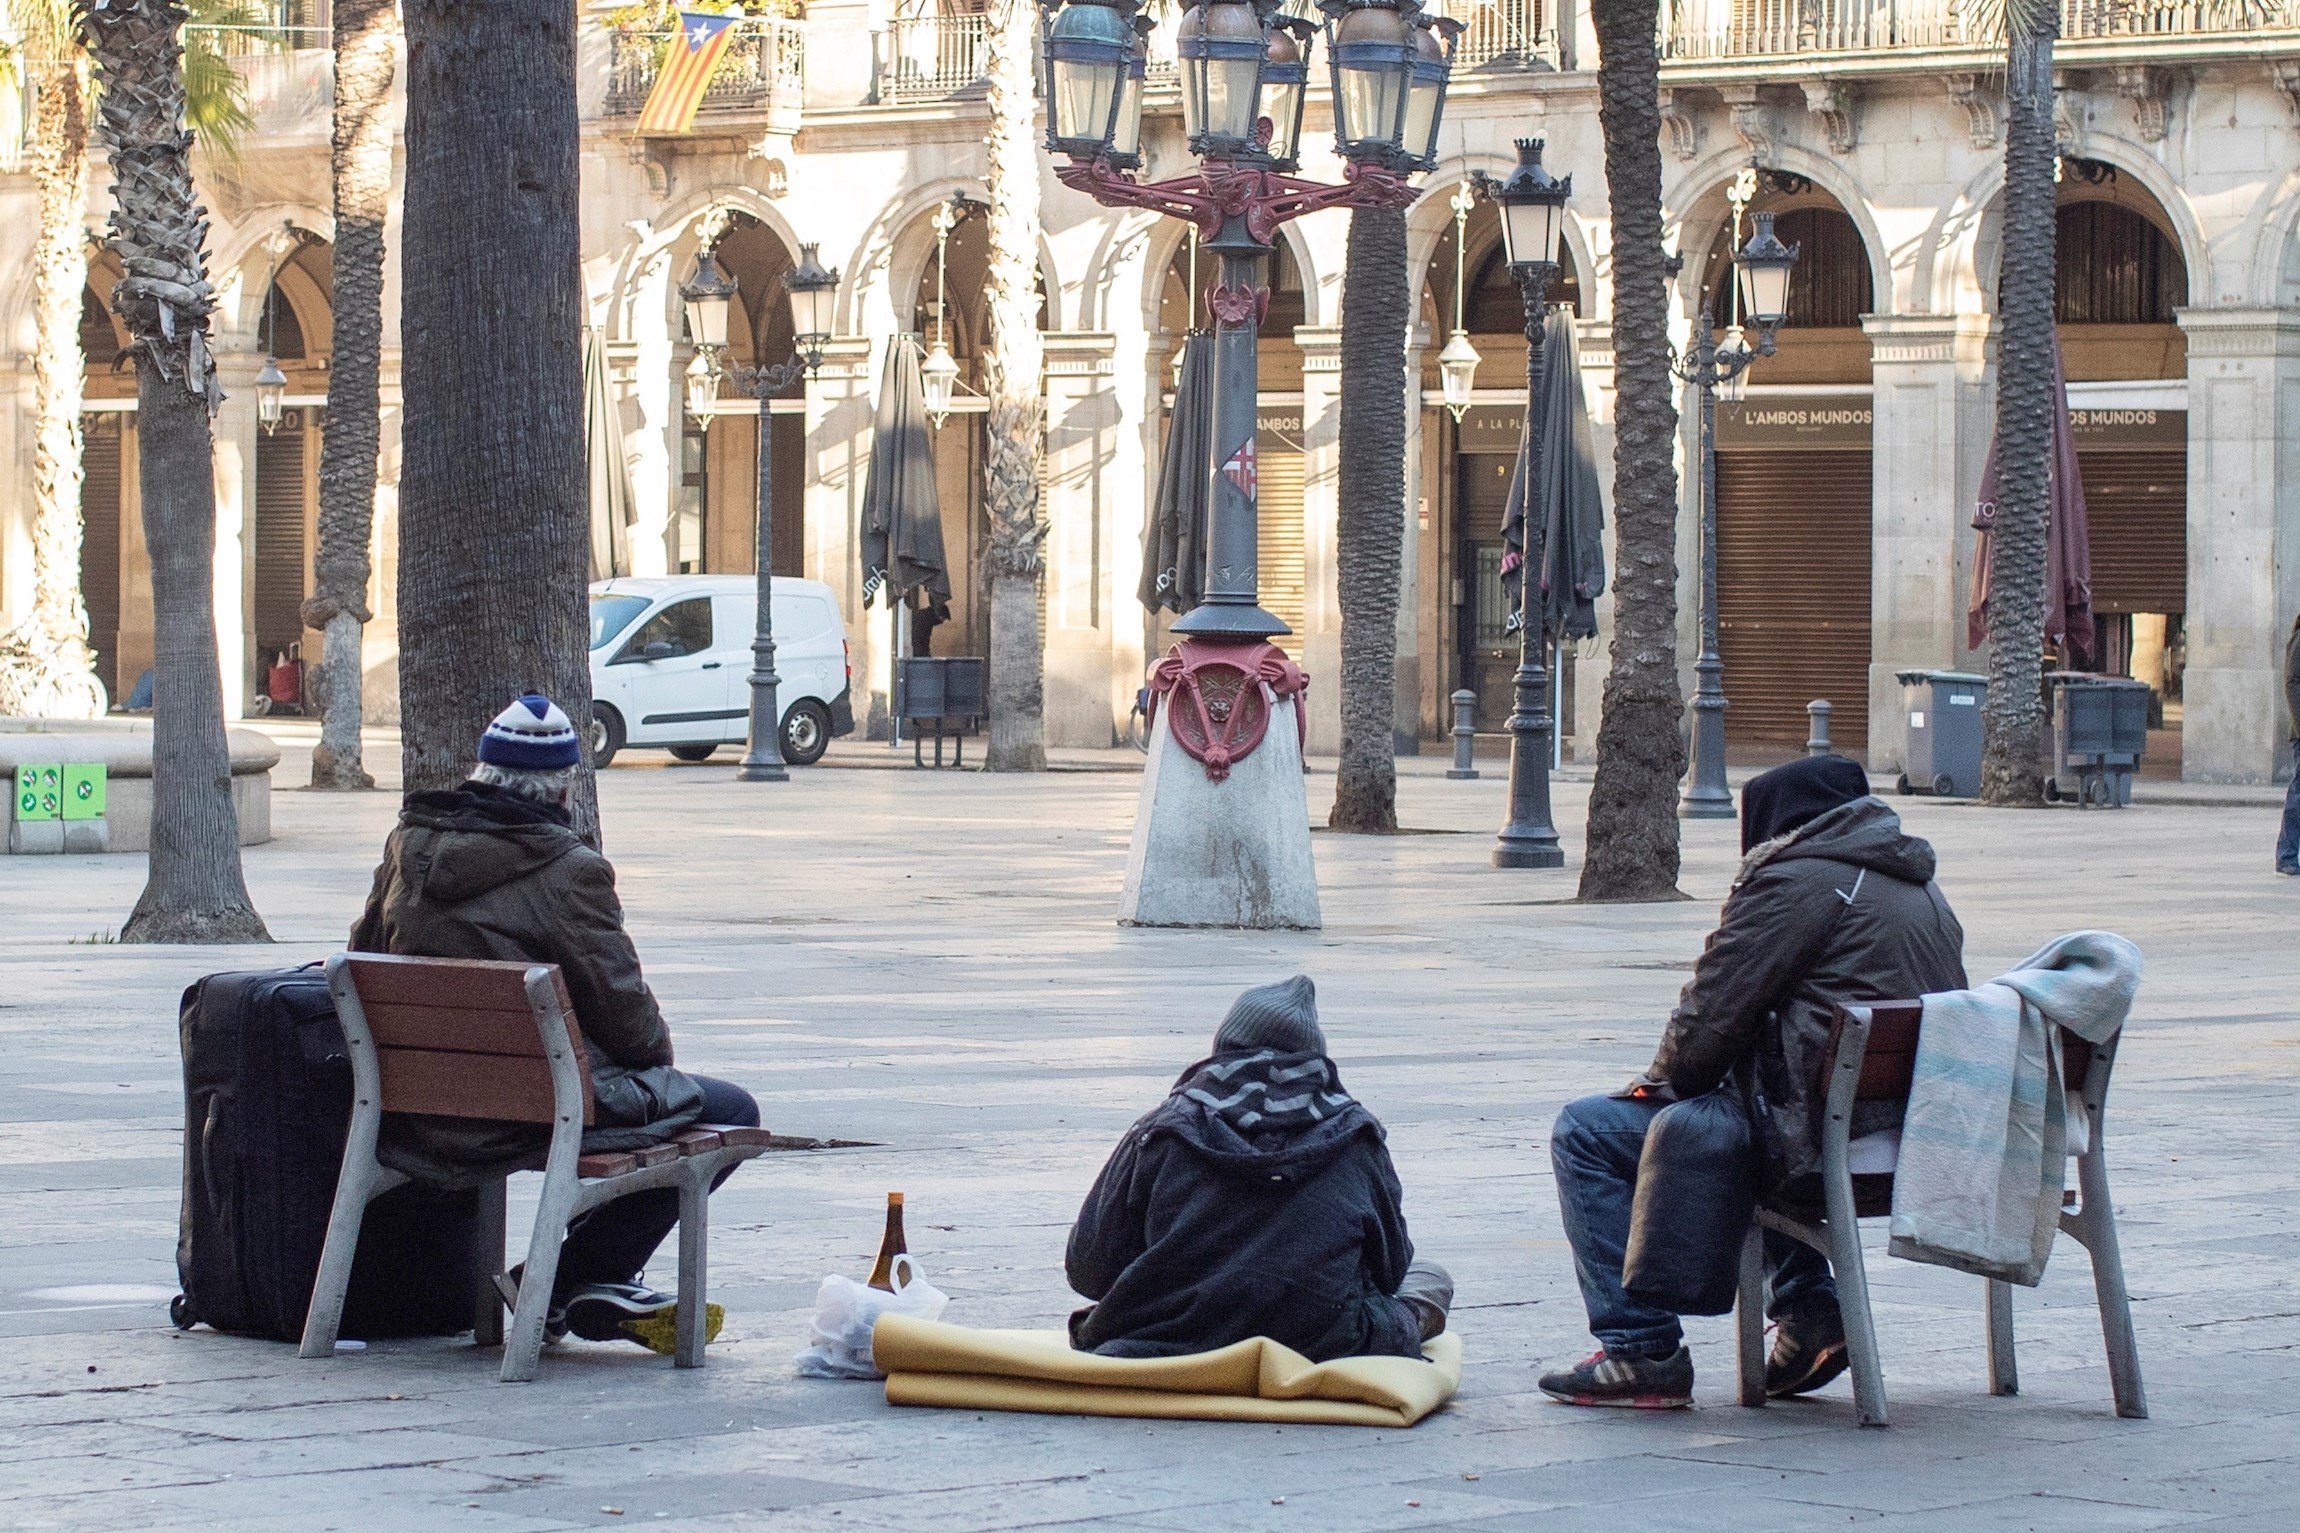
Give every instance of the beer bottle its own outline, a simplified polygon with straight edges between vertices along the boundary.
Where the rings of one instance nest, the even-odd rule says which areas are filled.
[[[888,1193],[885,1230],[877,1257],[867,1282],[868,1287],[890,1292],[894,1290],[893,1265],[895,1258],[908,1253],[903,1220],[904,1194],[898,1191]]]

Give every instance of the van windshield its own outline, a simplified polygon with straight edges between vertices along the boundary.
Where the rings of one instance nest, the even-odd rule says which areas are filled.
[[[649,606],[650,598],[626,594],[592,596],[589,605],[589,649],[597,650],[606,646],[625,630],[635,618]]]

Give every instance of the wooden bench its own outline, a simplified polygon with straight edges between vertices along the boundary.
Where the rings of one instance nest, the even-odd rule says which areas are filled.
[[[1821,1074],[1827,1085],[1822,1149],[1825,1216],[1815,1225],[1763,1207],[1743,1246],[1737,1304],[1739,1402],[1746,1407],[1766,1405],[1762,1232],[1770,1228],[1827,1255],[1835,1275],[1851,1364],[1858,1419],[1863,1426],[1886,1426],[1886,1403],[1857,1220],[1890,1215],[1893,1179],[1890,1171],[1859,1171],[1872,1154],[1889,1163],[1897,1154],[1897,1134],[1854,1141],[1850,1130],[1856,1103],[1905,1100],[1911,1092],[1923,1012],[1921,1000],[1841,1008]],[[2078,1165],[2078,1205],[2059,1214],[2060,1229],[2083,1244],[2091,1260],[2117,1415],[2143,1419],[2147,1413],[2105,1162],[2103,1108],[2120,1034],[2098,1045],[2060,1029],[2063,1076],[2082,1106],[2082,1130],[2072,1110],[2068,1146]],[[1985,1281],[1990,1391],[1999,1396],[2017,1394],[2011,1284]]]
[[[679,1196],[679,1273],[675,1363],[700,1368],[705,1358],[708,1192],[721,1171],[766,1151],[771,1138],[763,1128],[702,1125],[637,1151],[584,1155],[580,1142],[595,1113],[589,1058],[557,966],[339,953],[325,965],[354,1074],[354,1109],[325,1245],[299,1352],[306,1359],[333,1354],[364,1211],[370,1200],[410,1179],[378,1162],[375,1149],[384,1113],[403,1112],[548,1126],[550,1143],[539,1165],[544,1182],[508,1342],[494,1272],[505,1252],[506,1180],[498,1179],[482,1190],[482,1237],[488,1255],[476,1302],[475,1338],[480,1345],[505,1344],[500,1375],[505,1382],[530,1380],[537,1370],[562,1242],[573,1219],[614,1199],[650,1189],[674,1188]]]

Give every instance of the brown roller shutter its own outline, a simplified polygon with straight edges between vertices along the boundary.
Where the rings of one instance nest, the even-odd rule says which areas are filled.
[[[1821,698],[1833,703],[1832,739],[1841,751],[1857,755],[1865,750],[1871,634],[1871,453],[1863,449],[1789,452],[1720,452],[1717,459],[1720,650],[1725,669],[1727,739],[1734,744],[1790,746],[1808,738],[1807,703]]]
[[[1304,531],[1305,457],[1300,451],[1259,448],[1257,471],[1257,509],[1259,590],[1262,607],[1288,625],[1295,637],[1304,633],[1306,597],[1306,555]]]
[[[302,639],[301,604],[305,597],[306,469],[301,411],[287,412],[275,432],[258,440],[257,456],[255,551],[252,600],[258,671]]]
[[[2172,614],[2186,611],[2185,582],[2186,448],[2182,446],[2129,450],[2093,450],[2079,455],[2089,526],[2093,607],[2098,614],[2143,613]]]
[[[81,589],[89,620],[91,643],[96,652],[98,676],[115,702],[124,702],[118,678],[118,632],[120,620],[121,499],[121,434],[118,414],[102,411],[84,417],[82,509]]]

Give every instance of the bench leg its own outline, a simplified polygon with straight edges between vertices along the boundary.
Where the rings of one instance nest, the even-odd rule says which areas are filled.
[[[2009,1284],[1994,1279],[1985,1281],[1988,1342],[1988,1374],[1990,1395],[2011,1397],[2019,1392],[2014,1341],[2013,1292]]]
[[[483,1347],[500,1346],[504,1335],[504,1310],[494,1277],[502,1271],[506,1251],[507,1179],[498,1178],[480,1187],[479,1236],[481,1259],[474,1305],[474,1344]]]
[[[1753,1221],[1747,1232],[1740,1253],[1735,1319],[1736,1323],[1738,1403],[1745,1407],[1763,1407],[1767,1402],[1765,1383],[1763,1228]]]
[[[557,1178],[547,1175],[523,1271],[511,1331],[505,1343],[499,1376],[505,1382],[532,1381],[538,1369],[544,1331],[564,1238],[580,1189],[573,1177]]]
[[[1823,1175],[1831,1259],[1851,1363],[1858,1421],[1864,1426],[1882,1427],[1888,1424],[1881,1360],[1872,1318],[1850,1176],[1839,1171]]]
[[[675,1365],[686,1369],[703,1367],[707,1330],[707,1257],[709,1181],[704,1176],[691,1174],[681,1182],[679,1228],[680,1250]]]
[[[2079,1159],[2081,1207],[2077,1217],[2091,1261],[2117,1416],[2144,1420],[2148,1414],[2103,1152],[2099,1140],[2101,1126],[2097,1118],[2092,1127],[2094,1145]]]
[[[306,1360],[332,1356],[338,1336],[366,1206],[375,1195],[403,1179],[385,1171],[372,1155],[372,1130],[364,1147],[355,1140],[347,1149],[339,1175],[321,1260],[307,1312],[298,1355]]]

